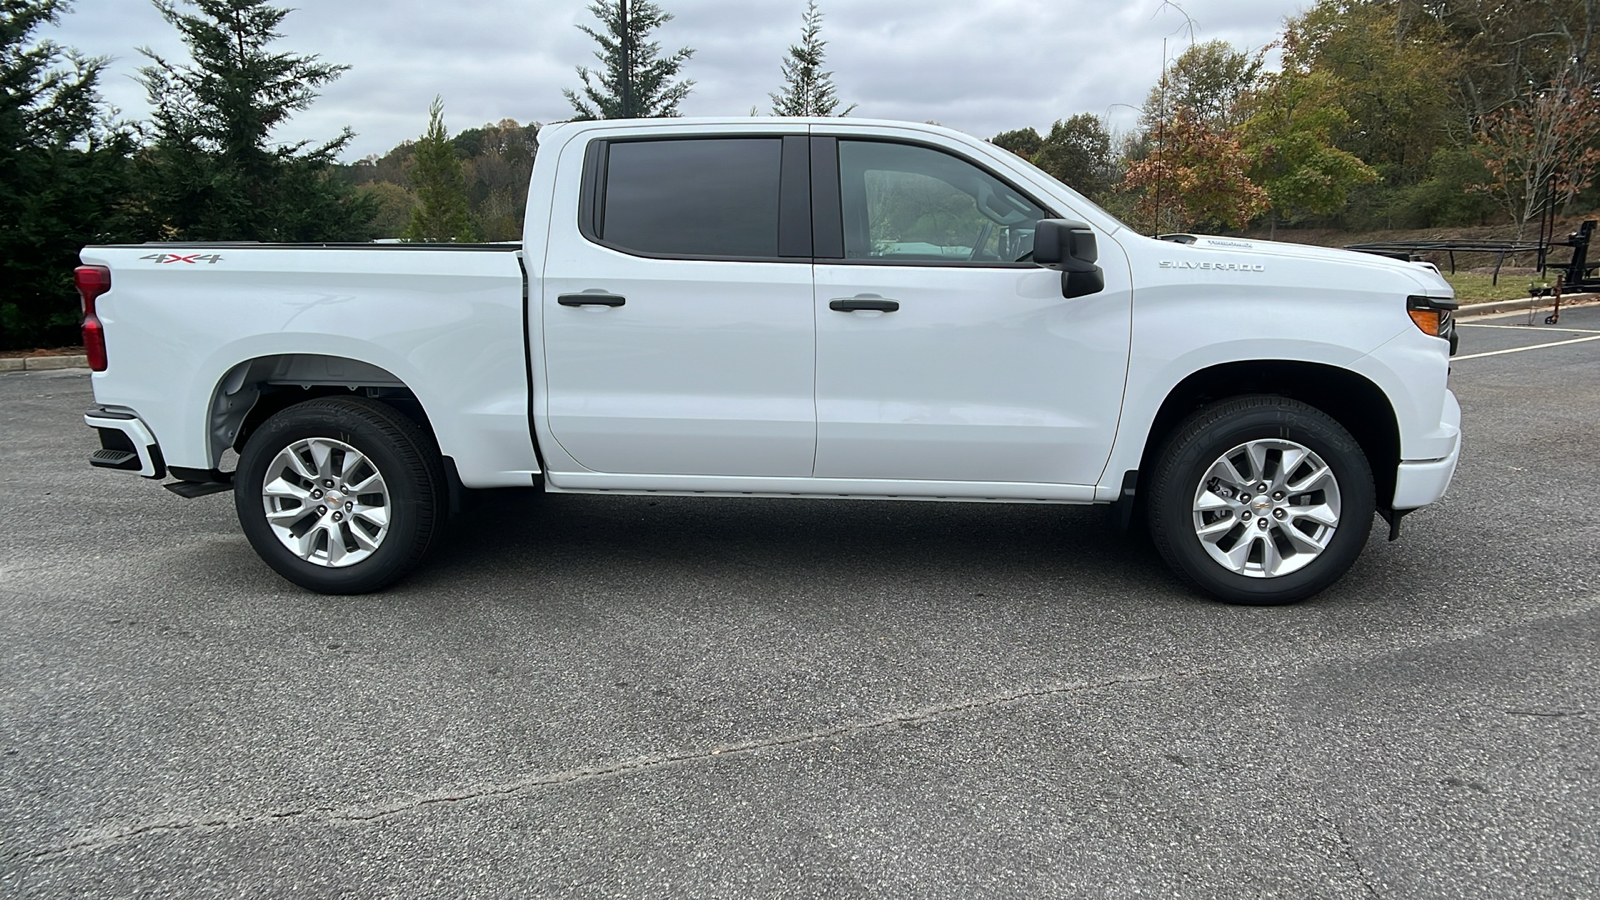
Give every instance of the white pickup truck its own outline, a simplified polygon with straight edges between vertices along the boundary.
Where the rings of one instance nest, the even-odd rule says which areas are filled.
[[[286,579],[317,592],[366,592],[389,584],[423,559],[462,489],[522,486],[554,492],[1115,504],[1124,525],[1137,506],[1162,554],[1186,581],[1230,603],[1271,604],[1304,599],[1340,578],[1366,545],[1375,512],[1390,522],[1443,496],[1460,454],[1459,407],[1446,385],[1454,331],[1452,290],[1431,265],[1273,242],[1180,235],[1146,238],[1009,151],[937,126],[860,120],[731,118],[565,123],[542,130],[521,245],[154,244],[86,247],[78,273],[97,407],[85,415],[102,442],[92,464],[162,479],[186,497],[232,488],[243,532],[263,559]],[[227,450],[239,453],[234,472],[220,470]]]

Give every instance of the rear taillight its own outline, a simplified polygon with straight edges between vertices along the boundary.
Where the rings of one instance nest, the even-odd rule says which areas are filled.
[[[89,367],[94,371],[103,373],[107,368],[107,358],[104,331],[96,312],[96,300],[111,289],[111,276],[109,268],[102,266],[85,265],[75,268],[75,283],[82,301],[83,312],[82,335]]]

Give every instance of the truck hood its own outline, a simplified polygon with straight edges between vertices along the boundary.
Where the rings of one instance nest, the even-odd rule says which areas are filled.
[[[1184,234],[1168,236],[1165,241],[1213,253],[1237,254],[1241,263],[1247,257],[1286,260],[1297,260],[1341,264],[1401,274],[1415,281],[1423,294],[1436,297],[1453,297],[1453,289],[1433,264],[1403,261],[1374,254],[1309,245],[1220,236]]]

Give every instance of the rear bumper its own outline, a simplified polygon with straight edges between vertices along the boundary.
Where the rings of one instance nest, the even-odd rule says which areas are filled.
[[[85,412],[84,423],[98,432],[102,449],[91,455],[90,465],[100,468],[133,472],[148,478],[164,478],[167,474],[167,468],[158,443],[150,430],[131,409],[117,407],[98,407]]]
[[[1432,504],[1443,497],[1449,486],[1458,463],[1461,449],[1460,418],[1460,407],[1452,392],[1447,392],[1442,427],[1455,434],[1450,453],[1444,458],[1419,461],[1403,461],[1398,465],[1392,509],[1409,510]]]

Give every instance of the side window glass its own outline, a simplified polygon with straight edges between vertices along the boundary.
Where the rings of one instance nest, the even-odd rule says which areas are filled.
[[[1000,180],[963,159],[930,148],[884,142],[841,140],[838,146],[846,258],[890,261],[1019,262],[1031,254],[1034,228],[1046,212]]]
[[[769,258],[778,256],[779,205],[782,138],[735,138],[614,142],[609,146],[602,207],[594,227],[600,239],[617,247],[653,255],[700,257]]]

